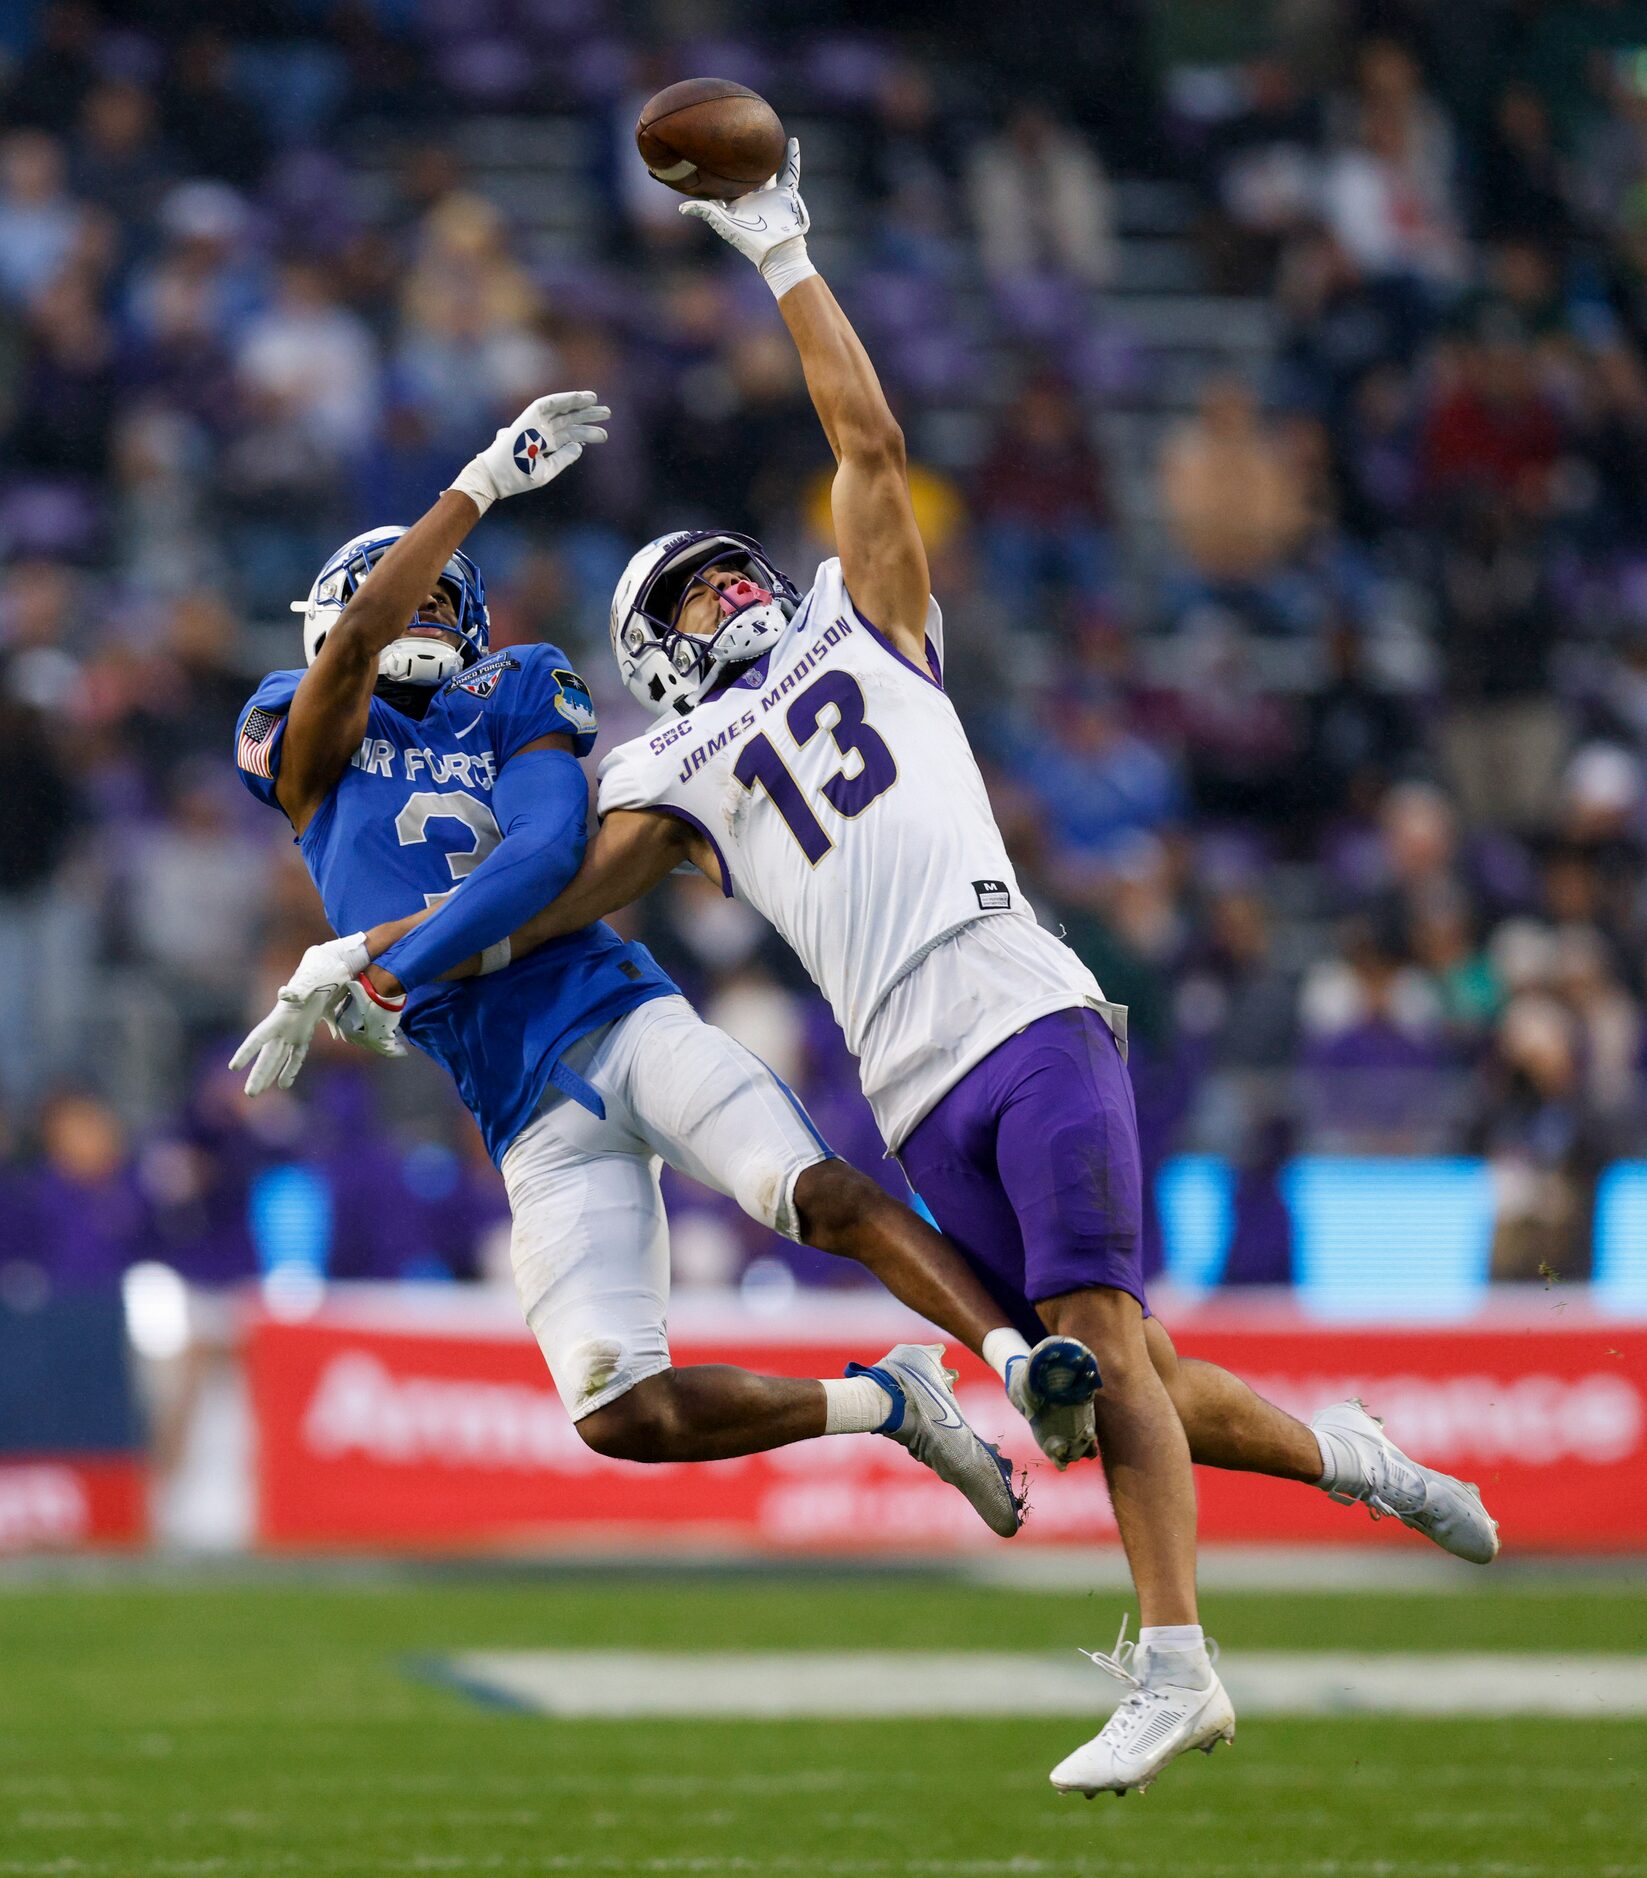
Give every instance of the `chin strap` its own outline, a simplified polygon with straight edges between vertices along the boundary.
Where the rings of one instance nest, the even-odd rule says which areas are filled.
[[[392,682],[433,686],[456,674],[463,667],[463,653],[458,647],[419,636],[405,635],[391,642],[379,655],[378,675]]]

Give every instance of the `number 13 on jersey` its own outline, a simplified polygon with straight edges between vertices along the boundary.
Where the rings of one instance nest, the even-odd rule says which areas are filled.
[[[897,781],[898,770],[890,748],[866,719],[864,693],[855,678],[843,670],[828,671],[795,697],[786,714],[787,729],[798,747],[805,747],[819,731],[823,714],[833,706],[835,718],[828,731],[843,759],[857,758],[856,768],[842,767],[822,785],[822,796],[843,818],[854,819]],[[811,864],[817,865],[834,845],[776,747],[766,733],[758,733],[745,744],[732,773],[746,790],[764,789]]]

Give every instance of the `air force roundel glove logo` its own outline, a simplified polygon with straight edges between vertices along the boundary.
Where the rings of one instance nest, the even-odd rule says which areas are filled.
[[[528,428],[517,434],[513,444],[513,459],[518,469],[528,477],[532,476],[548,452],[548,447],[541,433],[535,429]]]

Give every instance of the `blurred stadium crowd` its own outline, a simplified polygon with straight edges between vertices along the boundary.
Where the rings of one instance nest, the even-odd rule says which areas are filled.
[[[0,1272],[91,1283],[144,1258],[225,1282],[299,1254],[346,1276],[475,1270],[495,1261],[502,1193],[439,1075],[319,1049],[295,1096],[247,1104],[224,1058],[322,922],[294,848],[234,780],[230,731],[255,678],[299,655],[288,605],[332,546],[367,523],[412,519],[499,422],[540,389],[591,384],[616,408],[611,444],[541,501],[488,521],[470,544],[489,582],[495,643],[551,637],[581,660],[612,738],[637,726],[609,671],[604,610],[626,554],[662,527],[713,520],[755,532],[804,580],[826,547],[825,450],[766,294],[644,177],[628,139],[639,100],[673,76],[721,71],[766,89],[803,140],[817,255],[861,325],[907,429],[958,701],[985,762],[1025,885],[1131,1014],[1145,1153],[1212,1150],[1243,1170],[1232,1281],[1285,1280],[1291,1255],[1273,1172],[1299,1149],[1486,1155],[1497,1174],[1496,1274],[1584,1273],[1595,1172],[1647,1147],[1642,1091],[1647,905],[1647,6],[1628,0],[1045,6],[1042,33],[963,0],[940,37],[896,0],[867,28],[828,3],[627,8],[606,0],[264,0],[244,8],[56,2],[7,8],[0,44]],[[681,983],[800,1086],[838,1148],[872,1167],[880,1149],[834,1026],[753,914],[682,878],[631,917]],[[724,1279],[774,1251],[730,1212],[675,1189],[682,1276]]]

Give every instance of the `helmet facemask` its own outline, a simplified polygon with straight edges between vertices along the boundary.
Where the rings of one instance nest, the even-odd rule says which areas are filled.
[[[437,582],[452,601],[454,624],[421,620],[421,605],[401,634],[379,653],[378,676],[384,682],[424,687],[435,687],[484,656],[489,646],[489,620],[482,577],[466,555],[456,551],[442,569]],[[367,575],[405,530],[390,526],[356,537],[334,553],[320,572],[306,601],[292,603],[292,610],[303,613],[306,662],[312,664],[332,627]],[[456,634],[461,644],[410,630],[420,624]]]
[[[634,559],[615,597],[611,637],[625,683],[633,695],[653,709],[690,710],[721,673],[757,658],[774,644],[795,612],[800,597],[792,582],[769,561],[760,545],[744,535],[708,532],[662,539]],[[713,592],[722,615],[713,632],[705,636],[686,632],[676,623],[695,585]],[[739,571],[740,583],[724,591],[707,579],[710,570],[730,565]],[[626,610],[622,606],[640,560],[656,550],[658,564],[635,583]]]

